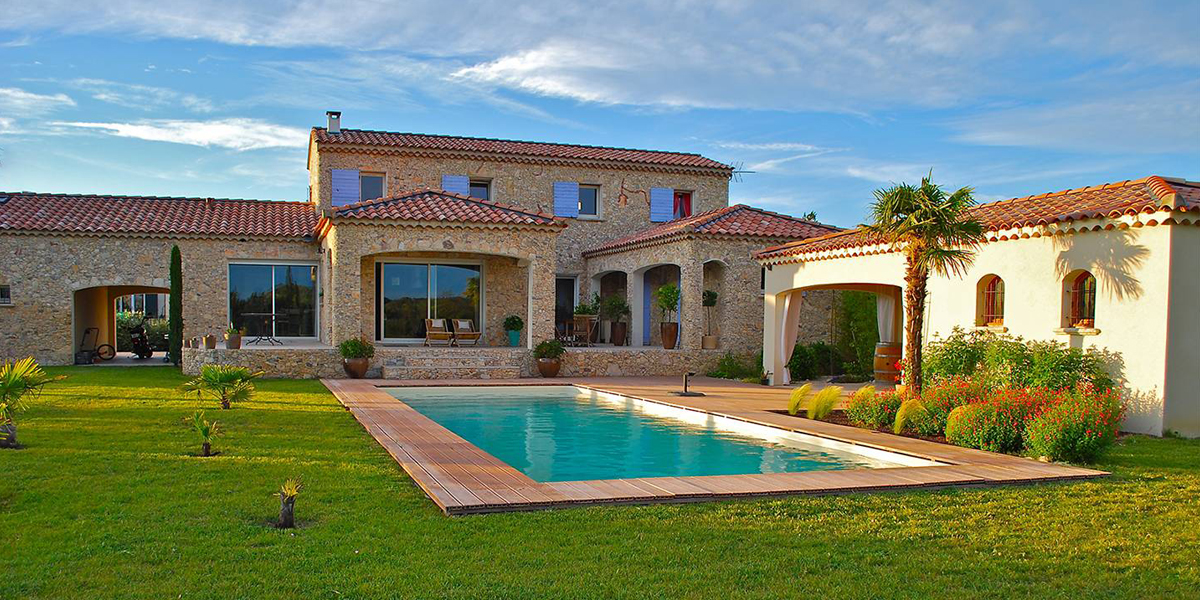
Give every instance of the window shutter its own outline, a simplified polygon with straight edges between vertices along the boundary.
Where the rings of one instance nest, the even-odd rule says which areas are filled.
[[[650,193],[650,222],[666,222],[672,220],[673,212],[674,190],[670,188],[651,188]]]
[[[444,191],[465,196],[469,196],[470,192],[470,184],[469,177],[465,175],[456,175],[446,174],[442,176],[442,184],[441,186]]]
[[[553,212],[555,216],[575,218],[579,217],[579,184],[576,182],[554,182],[553,187],[553,195],[554,205]]]
[[[359,179],[359,171],[356,169],[332,169],[331,173],[332,185],[332,206],[337,207],[355,203],[360,200]]]

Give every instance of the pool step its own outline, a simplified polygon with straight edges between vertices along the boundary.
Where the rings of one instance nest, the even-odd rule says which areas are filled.
[[[509,365],[491,366],[484,366],[464,365],[460,364],[455,366],[431,366],[385,365],[382,370],[383,378],[405,380],[430,379],[515,379],[521,377],[521,367]]]

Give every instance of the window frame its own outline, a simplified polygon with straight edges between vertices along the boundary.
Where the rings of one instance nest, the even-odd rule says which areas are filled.
[[[387,197],[387,178],[386,173],[382,172],[364,171],[359,171],[359,202]],[[378,177],[381,181],[381,195],[376,198],[363,198],[363,179],[366,177]]]
[[[316,268],[316,274],[314,282],[314,303],[313,336],[281,336],[275,335],[275,323],[272,324],[272,336],[282,341],[291,340],[316,340],[320,338],[321,328],[321,314],[323,297],[322,278],[322,267],[320,261],[294,260],[271,260],[238,259],[228,261],[225,268],[226,280],[225,292],[226,306],[226,322],[232,324],[233,320],[231,298],[231,278],[230,267],[235,265],[272,266],[272,313],[275,309],[275,293],[274,266],[307,266]]]
[[[695,209],[696,197],[696,191],[688,189],[680,189],[672,188],[672,221],[688,218],[698,213]],[[676,215],[674,208],[674,198],[680,194],[687,194],[689,199],[689,214],[685,215]]]
[[[468,196],[475,199],[493,203],[495,201],[493,192],[492,179],[476,178],[468,178]],[[483,187],[487,189],[487,199],[481,199],[471,195],[471,187]]]
[[[14,305],[11,294],[11,284],[0,284],[0,306],[10,306]]]
[[[486,261],[482,259],[449,259],[427,258],[385,257],[375,259],[371,273],[379,272],[382,277],[383,265],[392,264],[426,265],[430,267],[438,265],[478,266],[480,279],[479,292],[479,317],[476,326],[481,335],[481,339],[487,339],[487,290],[487,268]],[[385,336],[383,316],[385,304],[380,297],[383,282],[376,280],[373,286],[376,325],[378,333],[374,341],[384,344],[411,345],[423,343],[425,338],[390,338]],[[426,318],[429,318],[430,295],[433,278],[429,277],[426,283],[426,297],[427,305]]]
[[[976,293],[976,312],[975,323],[977,327],[988,328],[1001,328],[1005,327],[1004,321],[1005,317],[1006,285],[1004,279],[993,273],[984,276],[977,282]]]
[[[1063,328],[1092,329],[1096,327],[1096,318],[1098,282],[1094,274],[1085,269],[1078,269],[1069,273],[1063,281],[1063,307],[1064,311]],[[1084,324],[1084,320],[1091,323]]]
[[[579,211],[576,218],[584,220],[603,220],[603,207],[601,184],[586,184],[580,183],[578,187],[580,191],[579,206]],[[596,192],[595,214],[584,213],[582,210],[582,200],[581,198],[583,189],[594,189]]]

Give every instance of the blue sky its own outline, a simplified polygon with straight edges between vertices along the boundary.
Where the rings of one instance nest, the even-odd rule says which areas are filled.
[[[813,210],[826,222],[847,226],[859,223],[874,189],[897,181],[914,181],[930,169],[946,187],[974,186],[978,200],[987,201],[1158,174],[1200,180],[1200,35],[1200,2],[761,2],[705,1],[649,2],[411,2],[71,1],[15,2],[0,13],[0,190],[305,199],[307,129],[324,123],[324,110],[343,110],[343,127],[554,141],[695,152],[752,170],[730,185],[731,200],[796,214]]]

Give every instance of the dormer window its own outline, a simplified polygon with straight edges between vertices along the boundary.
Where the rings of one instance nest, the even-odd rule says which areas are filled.
[[[475,198],[486,201],[491,199],[490,189],[491,181],[489,180],[470,180],[469,187],[469,196]]]
[[[692,216],[692,191],[675,190],[674,194],[673,209],[673,219],[680,219]]]
[[[371,200],[383,197],[385,193],[385,175],[381,173],[376,173],[362,172],[360,175],[360,190],[359,201]]]

